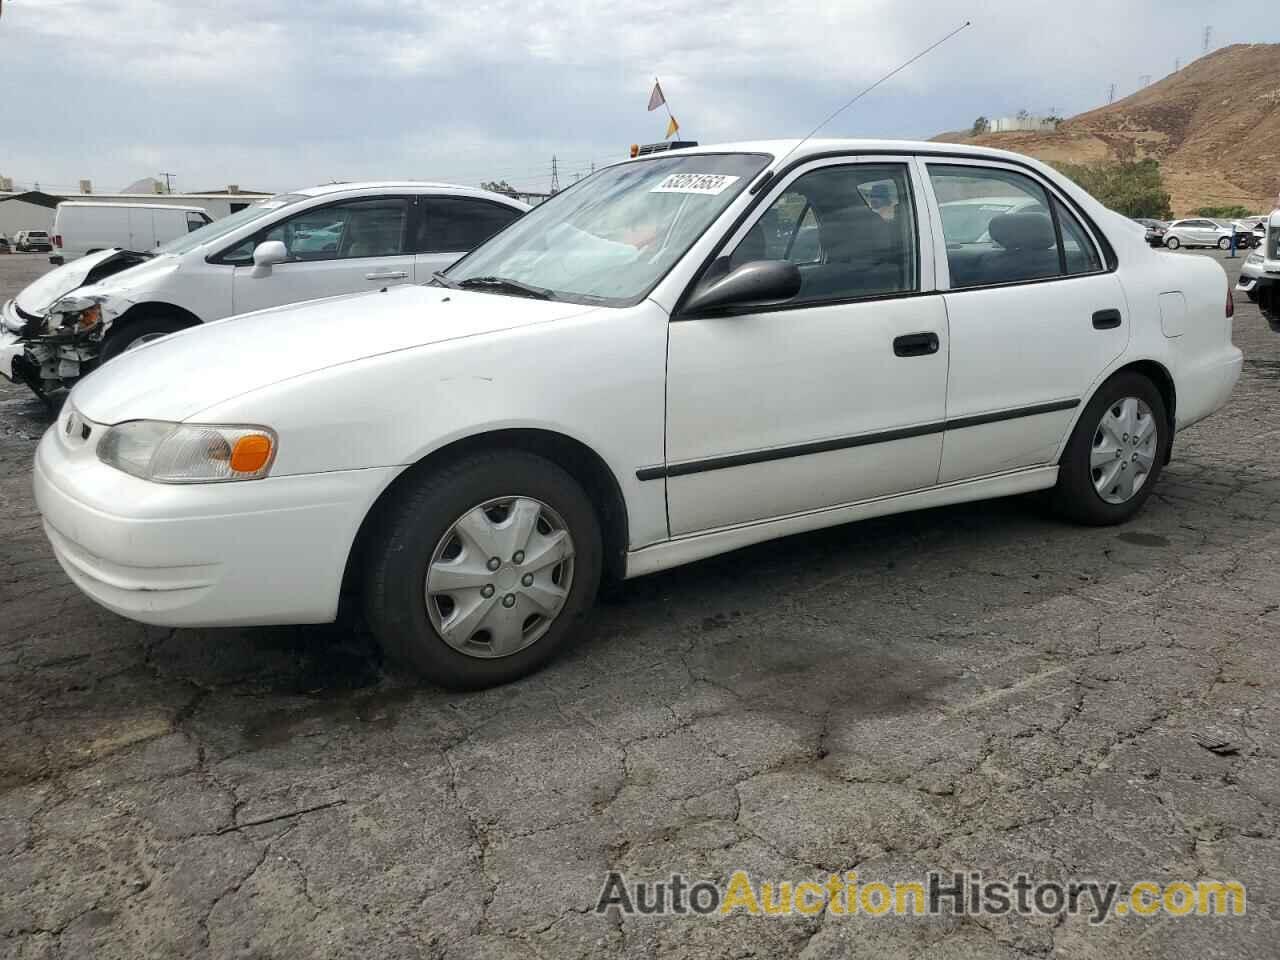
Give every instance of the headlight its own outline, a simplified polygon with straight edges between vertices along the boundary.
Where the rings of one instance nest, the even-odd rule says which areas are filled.
[[[92,298],[79,296],[66,296],[55,302],[49,309],[45,325],[45,335],[52,335],[89,332],[99,326],[102,321],[102,312],[100,302]]]
[[[97,455],[102,462],[142,479],[164,483],[194,483],[260,479],[267,475],[276,454],[277,440],[275,432],[266,427],[247,425],[180,424],[160,421],[137,420],[109,427],[97,445]]]
[[[1263,258],[1261,254],[1255,252],[1248,255],[1245,262],[1249,264],[1262,264]]]

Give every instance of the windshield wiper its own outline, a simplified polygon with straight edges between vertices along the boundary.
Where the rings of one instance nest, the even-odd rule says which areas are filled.
[[[452,289],[456,289],[461,285],[440,271],[436,271],[432,273],[431,282],[444,287]]]
[[[527,284],[516,280],[494,276],[470,277],[458,283],[459,287],[468,289],[475,288],[501,290],[519,295],[542,300],[550,300],[553,296],[552,291]]]

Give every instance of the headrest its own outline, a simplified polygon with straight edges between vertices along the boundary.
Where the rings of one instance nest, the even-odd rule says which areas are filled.
[[[989,223],[988,228],[991,238],[1006,250],[1043,250],[1056,246],[1056,238],[1051,217],[1045,213],[1027,212],[1021,213],[997,215]]]
[[[840,261],[852,255],[883,251],[892,244],[892,233],[890,225],[878,214],[861,202],[834,210],[823,211],[819,224],[821,244],[831,260]]]

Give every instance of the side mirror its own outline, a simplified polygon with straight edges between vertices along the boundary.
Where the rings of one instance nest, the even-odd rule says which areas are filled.
[[[282,241],[264,241],[256,246],[253,253],[254,268],[252,272],[252,277],[264,277],[271,274],[272,265],[288,260],[288,252]]]
[[[802,283],[800,271],[793,262],[778,260],[759,260],[743,264],[727,274],[708,282],[704,280],[694,292],[683,309],[685,313],[700,314],[733,306],[745,307],[774,305],[788,301],[799,293]]]

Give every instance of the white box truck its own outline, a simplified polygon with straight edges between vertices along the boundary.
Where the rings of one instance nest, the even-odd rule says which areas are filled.
[[[115,248],[146,253],[162,244],[212,222],[211,218],[203,208],[191,206],[80,201],[65,201],[57,204],[53,230],[53,249],[49,260],[54,263],[63,263],[97,251]]]

